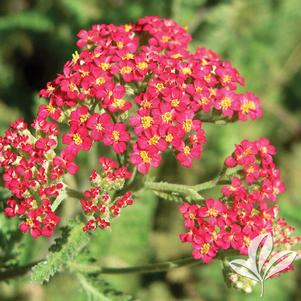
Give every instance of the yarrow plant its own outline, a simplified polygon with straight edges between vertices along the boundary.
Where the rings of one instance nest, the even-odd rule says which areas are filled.
[[[12,194],[6,203],[5,216],[20,218],[19,230],[28,232],[35,238],[42,236],[51,237],[60,219],[56,209],[69,196],[78,198],[85,217],[84,232],[109,228],[113,219],[120,214],[122,208],[132,205],[137,191],[143,189],[152,190],[163,198],[183,201],[179,209],[184,218],[184,226],[188,231],[180,235],[181,240],[192,245],[193,260],[209,263],[215,257],[225,257],[230,249],[245,255],[252,239],[263,233],[271,233],[275,239],[275,246],[280,249],[290,249],[299,242],[299,238],[290,237],[294,229],[278,218],[277,196],[285,190],[279,171],[274,163],[275,149],[266,138],[261,138],[253,142],[245,140],[235,146],[233,154],[226,158],[221,173],[212,181],[193,186],[149,181],[146,177],[151,168],[160,167],[164,153],[174,156],[182,167],[190,168],[195,160],[200,160],[207,137],[203,127],[203,122],[224,123],[239,121],[254,120],[262,116],[262,112],[259,99],[251,92],[237,93],[237,87],[244,85],[244,79],[234,67],[211,50],[199,47],[193,54],[187,49],[192,37],[174,21],[157,17],[145,17],[138,20],[136,24],[116,25],[94,25],[91,30],[81,30],[78,34],[77,46],[80,48],[65,65],[62,72],[39,93],[47,102],[40,106],[36,117],[30,126],[22,120],[15,121],[0,139],[0,163],[4,185]],[[79,171],[78,157],[80,153],[89,151],[96,145],[104,145],[106,156],[99,154],[99,166],[92,171],[89,179],[90,187],[83,192],[76,191],[67,185],[65,179],[67,174],[74,175]],[[219,198],[204,198],[199,192],[222,184]]]

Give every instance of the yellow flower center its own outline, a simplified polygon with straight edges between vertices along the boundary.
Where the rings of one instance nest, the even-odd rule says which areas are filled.
[[[201,87],[197,87],[196,90],[197,93],[201,93],[203,90],[203,88]]]
[[[249,237],[245,236],[244,236],[243,240],[246,246],[249,246],[251,241],[251,239]]]
[[[72,82],[69,84],[69,88],[72,92],[73,91],[77,90],[77,86],[73,83]]]
[[[202,97],[199,102],[201,105],[205,105],[209,103],[209,99],[206,97]]]
[[[220,102],[220,104],[222,108],[223,109],[227,109],[231,106],[232,102],[231,98],[229,97],[224,97]]]
[[[266,154],[268,151],[267,147],[262,147],[261,149],[262,153]]]
[[[105,71],[107,71],[111,66],[111,64],[105,62],[101,62],[103,63],[100,63],[100,68]]]
[[[192,126],[193,124],[192,119],[188,119],[186,120],[185,120],[183,124],[183,128],[185,131],[186,132],[190,132],[192,130]]]
[[[80,70],[79,71],[81,75],[81,77],[85,77],[89,75],[89,72],[88,71]]]
[[[277,187],[273,187],[273,194],[278,195],[280,192],[278,188]]]
[[[251,166],[247,169],[247,173],[253,173],[254,172],[254,168],[255,167]]]
[[[175,59],[181,58],[182,56],[182,54],[178,53],[175,54],[174,53],[171,57]]]
[[[171,102],[171,106],[173,107],[177,107],[179,105],[180,101],[177,99],[172,99]]]
[[[162,42],[166,43],[167,42],[171,39],[170,38],[169,36],[163,36],[162,38]]]
[[[155,135],[149,139],[149,144],[151,145],[155,145],[159,142],[160,138],[160,136],[156,135]]]
[[[132,68],[129,66],[125,66],[121,68],[120,73],[123,74],[128,74],[132,72]]]
[[[50,113],[54,113],[55,112],[55,108],[50,104],[48,106],[47,104],[47,109]]]
[[[147,100],[143,100],[141,103],[141,106],[144,108],[151,108],[151,102]]]
[[[269,213],[263,212],[263,215],[264,219],[268,220],[272,219],[272,217]]]
[[[162,116],[162,120],[166,123],[170,123],[172,119],[172,113],[170,112],[165,112]]]
[[[98,77],[95,82],[96,82],[97,85],[100,85],[105,83],[106,81],[104,77]]]
[[[83,114],[85,115],[81,115],[80,118],[80,122],[83,123],[87,121],[88,120],[88,116],[90,115],[87,114]]]
[[[128,60],[133,59],[134,58],[134,54],[132,53],[126,53],[123,57],[123,59]]]
[[[127,33],[128,32],[132,29],[132,25],[128,24],[126,24],[124,25],[124,29]]]
[[[29,219],[26,219],[26,224],[30,226],[31,228],[34,224],[34,223],[32,219],[31,218],[27,218]]]
[[[102,131],[104,129],[102,123],[97,123],[95,127],[98,131]]]
[[[248,101],[244,102],[241,106],[241,109],[243,113],[244,114],[250,113],[249,112],[250,110],[254,110],[256,107],[254,102],[252,101]]]
[[[78,52],[76,50],[72,55],[72,60],[73,64],[76,64],[80,57]]]
[[[222,77],[224,83],[229,83],[231,80],[232,79],[230,75],[224,75],[223,78]]]
[[[118,49],[122,49],[124,47],[124,43],[121,41],[120,41],[116,42],[116,44]]]
[[[156,87],[156,89],[160,92],[163,88],[164,90],[164,84],[162,83],[157,83],[155,87]]]
[[[205,255],[209,253],[210,248],[210,244],[208,243],[204,243],[201,248],[200,250],[201,254],[205,254]]]
[[[169,143],[173,141],[173,135],[172,134],[168,134],[165,138],[166,142],[170,142]]]
[[[211,74],[207,74],[209,75],[204,76],[204,80],[209,83],[211,79]]]
[[[149,156],[147,151],[141,151],[140,154],[140,156],[143,162],[145,163],[149,163],[151,162],[151,158]]]
[[[51,92],[55,90],[55,89],[52,85],[48,85],[50,86],[47,86],[47,91]]]
[[[187,74],[189,75],[193,73],[192,72],[191,68],[187,67],[185,67],[181,70],[184,75],[188,75]]]
[[[200,64],[204,66],[208,65],[208,61],[207,60],[203,58],[200,62]]]
[[[215,89],[211,87],[209,90],[210,90],[210,97],[217,95],[216,94],[216,90]]]
[[[145,129],[150,127],[152,125],[153,119],[151,116],[143,116],[141,119],[141,123],[143,128]]]
[[[112,136],[115,142],[118,142],[119,140],[120,135],[119,131],[114,130],[112,133]]]
[[[81,145],[83,143],[82,139],[78,133],[75,134],[74,133],[72,138],[75,144],[77,145]]]
[[[189,155],[191,150],[189,146],[185,146],[183,150],[183,152],[185,155]]]
[[[114,98],[113,103],[112,101],[112,105],[116,108],[121,108],[125,105],[126,101],[124,99],[120,99]]]
[[[209,216],[213,216],[214,217],[218,216],[218,210],[215,209],[215,208],[212,208],[208,209],[207,213]]]
[[[140,62],[136,65],[138,69],[144,70],[148,67],[148,63],[144,62]]]

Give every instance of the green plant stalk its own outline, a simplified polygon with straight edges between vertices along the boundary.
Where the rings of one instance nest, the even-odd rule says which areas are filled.
[[[196,200],[203,200],[204,198],[199,194],[197,190],[194,189],[194,186],[191,186],[179,184],[173,184],[165,182],[152,182],[148,181],[144,183],[144,188],[147,189],[155,191],[180,193],[190,197]]]
[[[183,258],[156,263],[138,266],[126,267],[116,268],[118,267],[100,267],[95,264],[86,264],[78,263],[74,262],[69,264],[70,270],[78,273],[101,274],[126,274],[139,273],[137,274],[164,272],[172,269],[179,268],[186,266],[198,265],[205,264],[200,261],[196,260],[191,256]]]
[[[138,188],[143,188],[159,192],[163,192],[176,193],[188,196],[195,200],[204,200],[203,196],[199,194],[199,192],[210,189],[214,188],[215,186],[223,184],[228,182],[221,179],[225,173],[225,168],[223,168],[219,175],[215,178],[209,181],[195,185],[189,185],[177,184],[165,182],[159,182],[145,181],[143,186]],[[66,188],[67,196],[72,197],[78,199],[82,199],[83,195],[80,191],[67,187]],[[125,189],[130,189],[135,188],[133,184],[133,180],[130,180],[128,187],[125,187]],[[138,189],[133,189],[136,190]]]
[[[191,256],[183,258],[150,264],[143,265],[139,266],[125,267],[100,267],[94,264],[85,264],[73,262],[69,263],[68,266],[71,271],[79,273],[98,274],[128,274],[139,273],[137,274],[164,272],[173,269],[180,268],[186,266],[199,265],[203,265],[204,263],[200,261],[196,260]],[[37,261],[32,263],[9,270],[0,272],[0,281],[4,281],[26,275],[34,266],[42,261]]]
[[[33,267],[42,261],[36,261],[23,266],[20,266],[13,269],[9,269],[0,273],[0,282],[3,281],[7,281],[7,280],[26,275],[31,269]]]

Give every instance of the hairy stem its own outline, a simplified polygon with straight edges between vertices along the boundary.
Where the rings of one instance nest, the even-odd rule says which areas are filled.
[[[87,264],[72,262],[68,264],[70,270],[78,273],[101,274],[124,274],[141,273],[139,274],[148,273],[154,273],[167,271],[171,269],[180,268],[186,266],[198,265],[205,264],[200,261],[195,260],[193,257],[189,256],[183,258],[150,264],[138,266],[126,267],[101,267],[94,264]],[[0,272],[0,281],[5,281],[26,275],[33,267],[42,261],[38,261],[29,264],[12,269],[6,271]]]
[[[165,182],[152,182],[148,181],[146,182],[145,183],[144,188],[155,191],[162,192],[174,192],[178,193],[183,194],[190,197],[195,200],[203,200],[204,198],[195,190],[193,186],[184,185],[180,184],[173,184]]]
[[[13,269],[9,269],[0,273],[0,282],[3,281],[7,281],[7,280],[23,276],[27,274],[31,269],[33,267],[41,261],[35,261],[37,262],[30,263],[26,265],[17,267]]]
[[[145,265],[128,267],[123,267],[119,268],[115,267],[100,267],[95,264],[91,264],[71,263],[69,264],[69,268],[73,271],[77,272],[95,274],[122,274],[141,273],[139,274],[146,273],[154,273],[168,271],[168,270],[192,265],[198,265],[203,264],[202,262],[195,260],[193,257],[189,256],[179,259],[173,260]]]

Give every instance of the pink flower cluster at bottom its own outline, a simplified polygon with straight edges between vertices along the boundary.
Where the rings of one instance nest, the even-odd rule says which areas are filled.
[[[227,168],[227,172],[232,171],[235,167],[235,172],[233,176],[229,175],[230,183],[222,187],[222,196],[218,199],[207,198],[203,205],[185,203],[180,207],[180,211],[185,219],[184,225],[189,231],[180,235],[181,241],[191,243],[193,247],[193,255],[195,259],[200,259],[207,263],[211,261],[216,255],[219,250],[226,250],[231,248],[237,250],[242,254],[246,254],[251,240],[260,234],[268,232],[272,233],[277,238],[274,244],[290,247],[300,241],[300,238],[291,238],[290,234],[295,230],[291,227],[284,230],[281,227],[288,224],[282,219],[276,219],[278,211],[278,207],[274,205],[271,206],[271,202],[275,202],[278,194],[284,191],[284,185],[280,178],[280,172],[275,166],[273,159],[275,152],[275,148],[271,145],[267,139],[262,138],[254,142],[247,141],[245,140],[235,147],[234,153],[226,159],[225,164]]]

